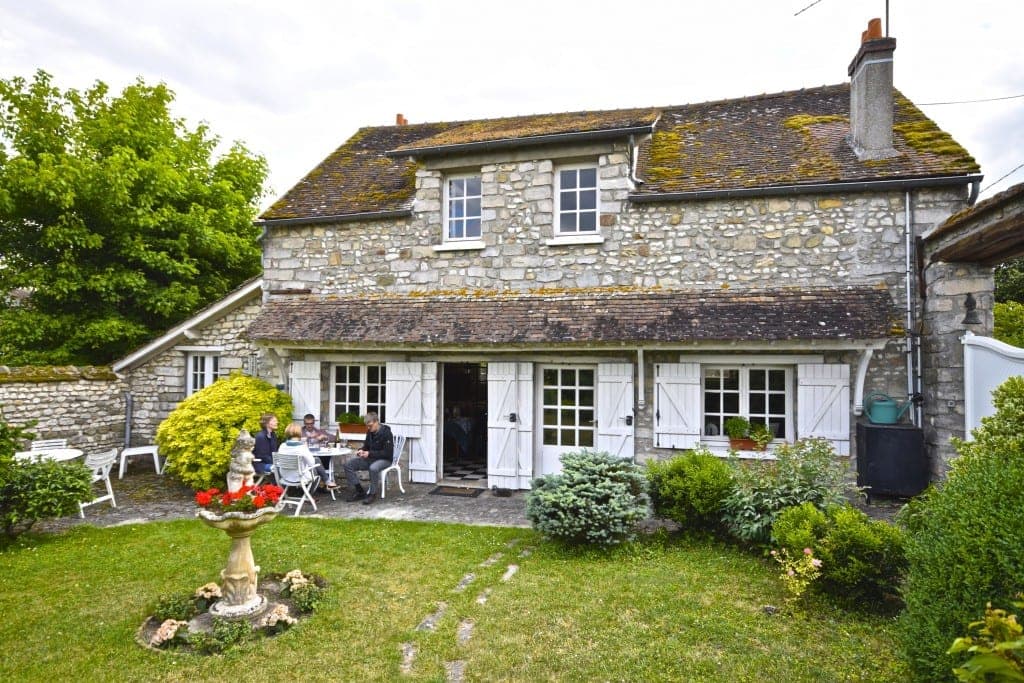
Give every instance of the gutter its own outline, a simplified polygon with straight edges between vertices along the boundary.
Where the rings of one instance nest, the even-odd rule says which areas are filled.
[[[408,217],[412,215],[412,208],[390,210],[323,216],[316,216],[280,219],[256,220],[254,224],[265,229],[271,227],[310,224],[338,223],[391,218]]]
[[[897,190],[904,191],[915,188],[928,187],[955,186],[979,183],[982,177],[979,173],[967,175],[869,181],[857,181],[784,185],[761,187],[644,194],[634,193],[629,195],[629,200],[636,203],[648,203],[727,198],[791,195],[811,193],[832,193]]]
[[[397,157],[401,156],[416,157],[436,156],[468,152],[497,150],[518,147],[554,144],[566,142],[572,143],[613,139],[653,133],[654,123],[648,125],[592,131],[574,132],[500,139],[496,140],[444,145],[416,148],[391,150],[386,152],[386,156]]]

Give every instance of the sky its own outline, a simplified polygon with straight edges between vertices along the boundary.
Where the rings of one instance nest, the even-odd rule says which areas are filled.
[[[0,0],[0,78],[29,77],[39,68],[50,73],[59,87],[85,89],[100,79],[116,93],[140,77],[149,84],[166,83],[176,94],[172,112],[192,127],[204,121],[226,146],[236,139],[267,159],[270,171],[265,209],[363,125],[392,125],[400,112],[412,123],[569,111],[685,104],[848,82],[847,69],[870,17],[886,17],[886,0],[720,0],[709,2],[646,0],[522,0],[500,2],[451,0],[335,0]],[[1017,0],[890,0],[888,34],[896,38],[894,85],[970,151],[983,167],[982,198],[1023,181],[1024,145],[1024,95],[1024,68],[1024,3]],[[1010,97],[994,102],[923,106],[928,103]]]

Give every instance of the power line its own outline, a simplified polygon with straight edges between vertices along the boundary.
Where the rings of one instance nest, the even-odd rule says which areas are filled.
[[[794,14],[795,17],[801,14],[816,5],[823,1],[821,0],[816,0]]]
[[[990,98],[956,101],[933,102],[927,103],[914,103],[918,106],[928,106],[943,105],[962,104],[981,103],[1014,99],[1024,97],[1024,94],[1018,94],[1009,96]]]
[[[982,192],[986,191],[1022,168],[1024,168],[1024,162],[997,180],[991,183],[987,186],[980,191]]]

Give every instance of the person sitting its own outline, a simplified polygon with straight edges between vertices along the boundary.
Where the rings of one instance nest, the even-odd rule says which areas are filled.
[[[272,471],[272,454],[278,450],[278,439],[276,433],[278,422],[277,417],[271,413],[264,413],[260,418],[261,429],[255,436],[255,443],[253,449],[253,468],[257,473],[266,474]]]
[[[363,498],[363,504],[368,505],[374,502],[377,496],[376,492],[380,472],[392,463],[394,444],[393,436],[389,427],[380,423],[376,412],[368,412],[364,418],[367,432],[363,447],[344,463],[346,480],[351,490],[347,500],[351,502]],[[367,470],[369,474],[369,490],[365,491],[360,484],[358,474],[359,470]]]
[[[301,438],[305,440],[309,444],[311,440],[325,445],[335,438],[328,432],[316,426],[316,420],[314,414],[308,413],[303,416],[303,423],[301,433]],[[328,469],[331,456],[320,455],[320,458],[322,466]]]
[[[302,429],[298,423],[291,423],[286,427],[285,434],[287,439],[278,449],[278,454],[296,454],[304,467],[314,466],[314,470],[321,480],[321,486],[330,489],[337,488],[337,484],[330,478],[328,473],[321,464],[317,463],[302,437]]]

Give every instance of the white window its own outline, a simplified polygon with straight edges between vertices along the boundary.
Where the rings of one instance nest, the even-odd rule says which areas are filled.
[[[788,367],[737,367],[704,365],[702,370],[703,413],[702,424],[703,440],[714,441],[714,437],[721,437],[724,441],[724,423],[730,416],[745,416],[753,424],[767,424],[777,439],[793,440],[793,394],[792,369]]]
[[[188,353],[186,357],[186,395],[190,395],[213,383],[221,374],[219,368],[219,356],[214,354]]]
[[[445,211],[446,241],[477,240],[481,239],[481,177],[477,176],[449,177],[445,186]]]
[[[593,447],[595,440],[595,374],[593,368],[567,368],[549,367],[542,370],[543,446]]]
[[[335,420],[340,413],[355,413],[362,416],[371,411],[376,412],[381,422],[386,422],[385,408],[386,400],[386,366],[382,365],[352,364],[334,365],[333,412]]]
[[[560,168],[557,174],[557,207],[556,236],[597,234],[598,218],[598,190],[597,181],[598,175],[596,166],[584,166],[580,167]]]

